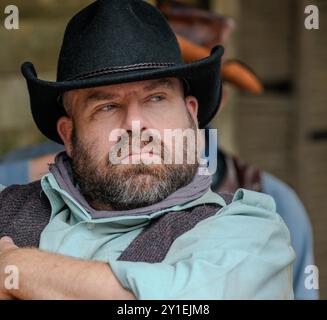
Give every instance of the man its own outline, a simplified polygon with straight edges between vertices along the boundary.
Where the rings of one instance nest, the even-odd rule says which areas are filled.
[[[164,18],[155,8],[143,1],[135,0],[99,0],[84,9],[72,18],[67,27],[58,63],[57,83],[39,80],[32,64],[27,62],[21,67],[29,88],[33,117],[41,132],[54,141],[65,145],[66,152],[58,155],[50,170],[41,180],[28,185],[7,187],[0,194],[0,230],[3,237],[0,241],[0,271],[9,265],[17,266],[20,276],[19,288],[12,290],[5,285],[5,275],[0,274],[0,297],[24,299],[37,298],[77,299],[293,299],[291,267],[294,257],[287,228],[275,210],[275,203],[270,196],[242,189],[237,190],[234,196],[214,194],[210,189],[211,179],[199,165],[200,159],[188,161],[189,152],[195,154],[201,147],[201,136],[198,144],[193,145],[187,140],[169,145],[164,138],[168,129],[196,132],[198,127],[204,127],[214,116],[219,105],[221,90],[221,80],[218,72],[223,49],[219,46],[213,49],[210,57],[184,65],[175,36]],[[175,161],[179,150],[182,154],[182,162]],[[139,140],[139,134],[144,135],[149,140]]]

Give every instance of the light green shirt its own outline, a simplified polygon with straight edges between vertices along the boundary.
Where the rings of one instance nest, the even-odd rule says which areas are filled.
[[[41,234],[40,249],[74,257],[107,262],[123,286],[133,292],[137,299],[293,299],[291,264],[296,256],[291,246],[289,232],[281,218],[276,212],[274,200],[269,196],[261,193],[240,189],[236,193],[231,204],[227,205],[221,197],[209,189],[205,194],[196,200],[147,215],[128,215],[103,219],[93,219],[85,209],[66,192],[60,188],[53,175],[49,173],[42,178],[41,185],[50,202],[52,210],[50,221]],[[178,211],[203,203],[218,203],[223,207],[214,215],[200,222],[196,226],[179,237],[174,241],[163,261],[159,263],[116,261],[124,250],[152,219],[171,211]]]

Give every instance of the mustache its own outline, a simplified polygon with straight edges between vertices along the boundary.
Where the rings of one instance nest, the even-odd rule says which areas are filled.
[[[145,147],[148,152],[159,155],[163,159],[167,159],[171,154],[168,147],[165,144],[159,137],[151,135],[150,132],[144,136],[142,140],[137,136],[133,135],[130,131],[128,133],[118,137],[117,142],[110,148],[109,153],[109,159],[115,159],[120,158],[124,155],[130,155],[134,153],[140,153]],[[148,141],[144,141],[144,139]]]

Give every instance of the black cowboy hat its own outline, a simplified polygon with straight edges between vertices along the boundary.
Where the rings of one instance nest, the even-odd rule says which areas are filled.
[[[22,72],[27,81],[33,118],[41,132],[52,140],[62,144],[61,139],[57,132],[56,125],[58,119],[66,113],[59,98],[67,90],[77,89],[167,77],[178,77],[186,80],[189,85],[189,94],[193,95],[199,100],[199,107],[198,118],[200,127],[204,127],[214,116],[218,109],[221,98],[220,60],[223,53],[223,47],[219,46],[213,48],[209,57],[190,63],[184,63],[181,54],[176,38],[163,15],[153,6],[144,1],[138,0],[98,0],[82,10],[71,19],[67,25],[59,58],[56,82],[45,81],[37,78],[37,74],[32,63],[26,61],[22,66]]]

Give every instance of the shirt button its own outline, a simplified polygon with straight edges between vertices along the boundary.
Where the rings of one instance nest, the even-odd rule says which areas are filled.
[[[93,223],[87,223],[87,229],[89,230],[93,230],[95,228],[95,224]]]

